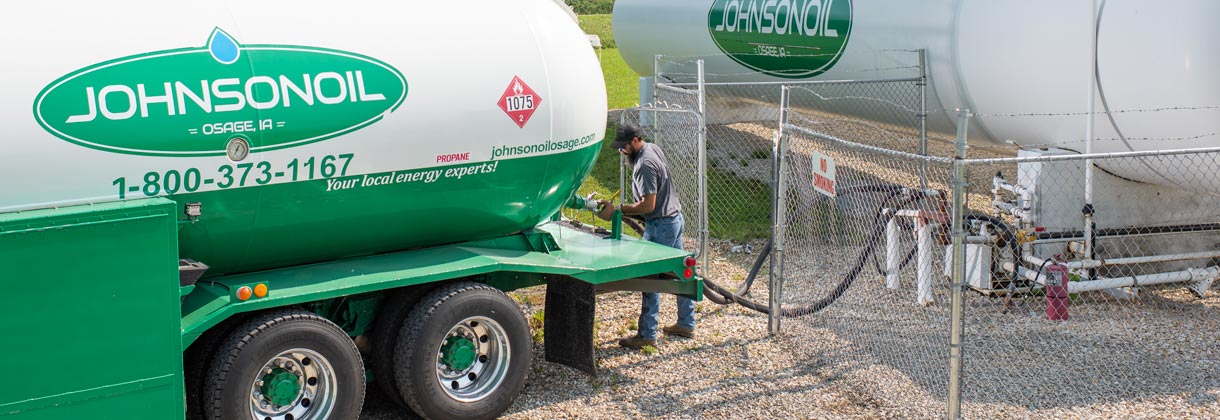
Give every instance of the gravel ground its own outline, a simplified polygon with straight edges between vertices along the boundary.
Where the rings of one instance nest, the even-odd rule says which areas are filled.
[[[503,417],[511,419],[598,418],[943,418],[948,377],[949,290],[944,280],[932,285],[933,303],[925,306],[915,303],[914,264],[902,271],[902,287],[891,291],[869,263],[836,302],[817,314],[783,321],[780,335],[767,334],[767,316],[736,306],[720,306],[707,301],[697,304],[698,332],[695,339],[662,337],[655,353],[618,348],[616,339],[632,334],[640,300],[636,292],[599,295],[596,332],[597,376],[591,376],[542,360],[544,342],[535,343],[533,369],[524,391]],[[1178,288],[1145,288],[1135,302],[1120,301],[1098,292],[1073,297],[1069,322],[1047,322],[1043,296],[1010,300],[968,292],[964,337],[963,411],[967,418],[1220,418],[1220,357],[1214,353],[1220,346],[1220,296],[1215,285],[1206,298],[1198,298]],[[785,307],[807,305],[829,295],[865,253],[864,236],[852,228],[869,225],[863,214],[847,213],[838,229],[802,231],[796,222],[792,231],[802,234],[787,248]],[[735,148],[709,151],[709,157],[729,161],[769,147],[772,124],[737,123],[709,127],[709,135],[730,139]],[[712,241],[710,277],[731,288],[739,286],[756,255],[730,251],[740,243]],[[898,128],[847,124],[831,134],[845,138],[871,138],[877,146],[910,149],[909,137]],[[887,171],[888,160],[879,158],[840,167],[861,175],[856,180],[911,183],[911,170]],[[362,420],[413,419],[371,391]],[[542,288],[516,292],[528,314],[543,310]],[[766,181],[769,168],[751,163],[728,166],[736,175]],[[935,139],[929,143],[930,155],[949,156],[953,149],[951,142]],[[666,296],[661,307],[662,325],[674,322],[674,300]],[[970,157],[1010,156],[1012,151],[973,147]],[[807,165],[811,145],[795,145],[795,163]],[[765,274],[751,291],[756,301],[767,301]],[[973,185],[989,185],[992,173],[970,174]],[[972,197],[970,208],[986,210],[988,198]],[[933,254],[937,272],[942,269],[943,248]],[[933,180],[934,188],[947,189],[943,178]],[[763,240],[751,241],[754,250],[762,249]]]

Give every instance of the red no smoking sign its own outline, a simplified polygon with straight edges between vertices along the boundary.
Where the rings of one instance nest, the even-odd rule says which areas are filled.
[[[518,76],[514,76],[497,104],[518,126],[523,128],[540,105],[543,99]]]

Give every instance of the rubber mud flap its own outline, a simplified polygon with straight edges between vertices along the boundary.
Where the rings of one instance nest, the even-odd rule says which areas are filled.
[[[565,276],[547,276],[546,301],[544,325],[544,343],[546,360],[573,368],[591,375],[595,375],[593,327],[596,301],[594,285]]]

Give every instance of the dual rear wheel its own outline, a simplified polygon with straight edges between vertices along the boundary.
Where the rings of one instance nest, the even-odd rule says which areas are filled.
[[[491,419],[504,412],[522,389],[531,363],[530,329],[518,305],[499,290],[477,282],[451,283],[427,292],[399,292],[387,299],[375,323],[371,360],[375,381],[388,397],[426,419]],[[305,310],[281,310],[257,314],[199,339],[187,354],[188,403],[190,419],[312,420],[327,419],[358,419],[365,396],[365,369],[361,355],[348,335],[332,322]]]

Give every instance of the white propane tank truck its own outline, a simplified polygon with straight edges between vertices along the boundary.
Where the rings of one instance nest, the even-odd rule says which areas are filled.
[[[546,284],[546,359],[592,373],[594,294],[607,290],[651,290],[700,298],[702,288],[691,253],[621,236],[621,215],[608,233],[561,222],[561,208],[586,206],[574,193],[597,158],[606,125],[606,95],[598,60],[566,7],[553,0],[446,2],[317,1],[119,2],[29,2],[9,6],[0,17],[4,62],[0,86],[0,122],[5,164],[0,167],[0,368],[0,417],[16,419],[356,419],[372,387],[403,407],[427,419],[492,418],[506,410],[527,381],[533,344],[523,311],[505,291]]]

